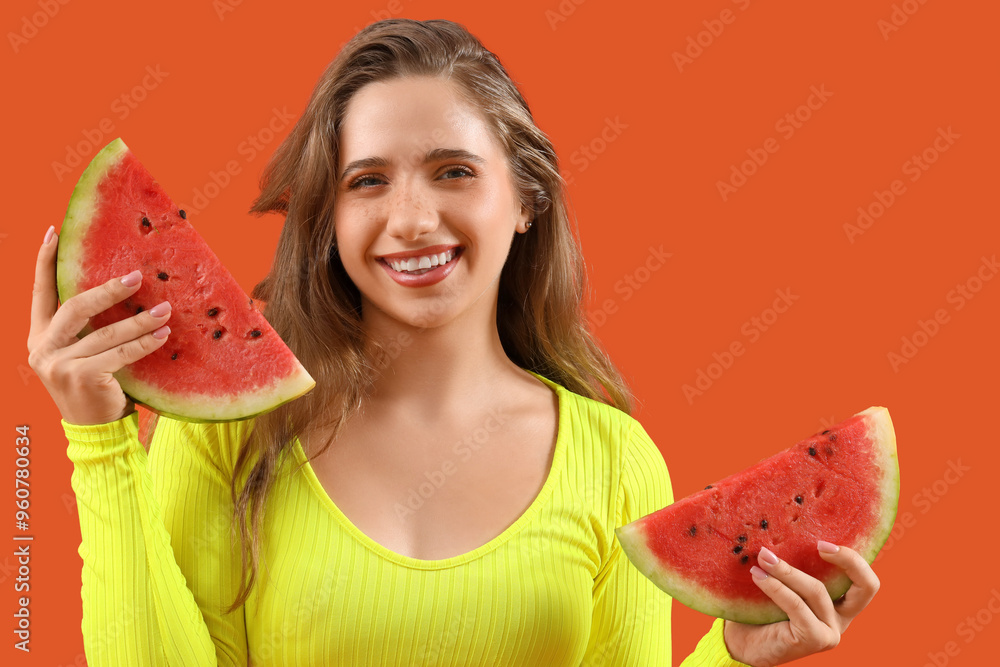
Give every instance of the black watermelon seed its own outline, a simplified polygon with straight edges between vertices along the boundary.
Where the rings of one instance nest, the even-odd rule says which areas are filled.
[[[795,498],[795,502],[801,505],[803,503],[803,499],[802,496],[796,496]]]
[[[164,281],[168,280],[168,276],[167,273],[163,272],[159,272],[157,276],[159,279]]]
[[[179,214],[182,219],[186,219],[186,212],[183,210],[179,210]]]
[[[831,433],[828,437],[831,442],[837,441],[836,440],[836,433]]]
[[[825,435],[831,432],[830,431],[829,429],[828,429],[821,432],[821,435]]]
[[[222,331],[220,330],[215,330],[213,334],[213,338],[215,339],[219,339],[222,335]]]
[[[738,545],[733,548],[733,553],[738,554],[743,550],[743,546]]]
[[[824,449],[825,453],[828,455],[832,455],[833,453],[833,451],[831,447],[827,446]]]
[[[748,540],[747,539],[746,535],[741,535],[738,537],[738,541],[744,543]]]
[[[209,317],[213,317],[217,315],[218,313],[218,308],[213,308],[209,310],[208,309],[207,314]]]
[[[691,536],[695,536],[697,531],[696,525],[692,525],[689,529],[689,533]]]
[[[707,489],[711,489],[713,488],[712,485],[708,485],[704,488],[707,490]]]
[[[813,447],[809,447],[808,452],[810,456],[816,456],[816,449]]]
[[[766,519],[762,519],[760,523],[761,530],[762,529],[767,529],[768,525],[768,523]]]
[[[145,227],[151,227],[151,224],[148,218],[144,216],[142,219],[142,225]]]
[[[178,354],[177,353],[173,353],[171,357],[171,360],[176,360],[178,356]]]
[[[740,561],[742,564],[746,564],[748,562],[749,558],[749,556],[747,555],[743,555],[740,560]]]
[[[254,339],[262,335],[261,331],[256,329],[251,331],[251,335]]]
[[[136,314],[142,313],[144,309],[142,306],[138,306],[136,309]]]

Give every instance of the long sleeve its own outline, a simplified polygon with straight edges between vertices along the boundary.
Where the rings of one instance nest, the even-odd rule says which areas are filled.
[[[81,528],[82,588],[83,612],[82,628],[88,665],[180,666],[246,665],[245,625],[242,611],[223,617],[213,604],[229,580],[215,554],[229,553],[228,530],[215,530],[218,518],[230,508],[228,483],[211,463],[209,439],[194,437],[193,426],[161,417],[149,456],[138,440],[138,415],[134,413],[110,424],[80,426],[62,422],[68,442],[67,454],[74,465],[71,483],[77,498]],[[192,557],[196,550],[204,559]]]
[[[591,642],[584,665],[606,665],[610,667],[671,667],[671,597],[661,590],[629,561],[615,538],[605,572],[599,574],[595,583],[594,607]],[[673,503],[673,497],[670,479],[663,456],[640,424],[634,422],[625,454],[618,497],[619,516],[617,526],[624,525]],[[722,620],[717,620],[689,657],[682,663],[682,667],[748,667],[729,656],[722,637]]]

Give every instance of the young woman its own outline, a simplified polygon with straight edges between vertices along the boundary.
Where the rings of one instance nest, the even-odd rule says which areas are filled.
[[[349,42],[321,77],[302,117],[268,164],[253,213],[282,212],[286,219],[270,275],[254,289],[269,320],[318,382],[312,393],[257,419],[223,424],[196,424],[161,418],[147,451],[137,437],[137,414],[111,373],[159,348],[169,336],[169,303],[76,340],[87,319],[138,291],[144,278],[139,271],[71,298],[58,309],[54,278],[56,245],[51,227],[39,252],[28,357],[62,413],[80,515],[85,645],[90,665],[671,665],[670,598],[639,573],[619,548],[613,529],[673,502],[662,454],[630,413],[629,389],[588,330],[583,316],[584,268],[569,222],[555,152],[498,59],[457,23],[392,19],[370,24]],[[762,554],[754,581],[791,616],[785,623],[757,627],[716,621],[684,665],[773,665],[831,647],[874,594],[879,581],[858,553],[829,545],[824,557],[846,570],[856,584],[834,605],[817,580]]]

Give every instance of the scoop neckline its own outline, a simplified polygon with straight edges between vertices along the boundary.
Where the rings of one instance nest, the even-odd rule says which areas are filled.
[[[308,484],[324,506],[342,526],[360,544],[384,559],[412,569],[435,570],[450,568],[475,560],[497,549],[521,531],[544,507],[553,493],[563,467],[568,429],[568,418],[565,394],[567,390],[557,383],[528,369],[524,369],[548,386],[557,396],[558,410],[556,439],[552,462],[543,486],[529,507],[503,532],[486,543],[468,552],[443,559],[426,560],[410,557],[393,551],[371,538],[357,527],[338,507],[319,480],[297,436],[294,441],[293,451],[301,466]]]

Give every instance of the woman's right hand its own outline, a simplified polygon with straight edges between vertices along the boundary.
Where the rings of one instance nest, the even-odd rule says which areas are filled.
[[[98,329],[78,340],[77,335],[88,323],[91,318],[135,293],[141,284],[142,277],[139,271],[114,279],[70,298],[59,308],[55,273],[57,236],[50,226],[37,257],[28,340],[29,364],[45,386],[66,422],[81,425],[109,423],[121,419],[134,411],[134,403],[125,395],[113,374],[123,367],[144,357],[165,344],[170,327],[164,326],[170,315],[170,304],[166,302],[134,316]]]

